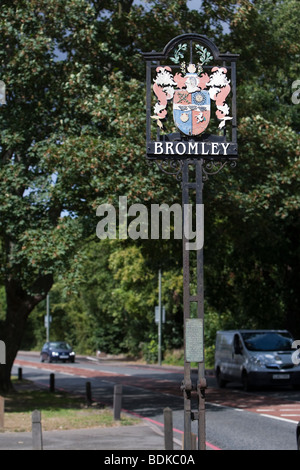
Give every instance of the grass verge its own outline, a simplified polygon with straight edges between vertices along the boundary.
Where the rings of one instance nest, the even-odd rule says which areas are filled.
[[[122,413],[120,421],[114,421],[112,410],[96,402],[89,406],[86,405],[85,397],[60,391],[53,393],[47,390],[37,388],[32,382],[24,380],[21,381],[15,380],[14,385],[15,390],[5,396],[4,432],[30,432],[32,428],[31,421],[31,417],[32,411],[37,410],[41,411],[42,427],[43,431],[77,429],[96,427],[107,427],[129,425],[137,424],[141,421]]]

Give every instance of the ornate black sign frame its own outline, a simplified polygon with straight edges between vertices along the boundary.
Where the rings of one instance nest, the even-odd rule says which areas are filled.
[[[149,160],[204,159],[219,161],[238,160],[236,100],[236,66],[237,54],[225,53],[221,54],[215,44],[204,35],[189,33],[175,37],[167,44],[162,52],[146,52],[142,54],[146,62],[146,81],[147,85],[146,118],[146,155]],[[171,100],[173,100],[173,123],[171,118],[172,110]],[[216,123],[219,119],[220,124],[216,131]],[[217,119],[213,119],[217,113]]]

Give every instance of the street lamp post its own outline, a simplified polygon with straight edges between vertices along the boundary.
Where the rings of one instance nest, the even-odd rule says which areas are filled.
[[[184,317],[184,347],[185,353],[184,376],[181,388],[184,396],[184,450],[192,450],[191,422],[198,419],[198,450],[206,450],[205,425],[205,393],[206,387],[204,353],[204,286],[203,263],[203,243],[188,243],[189,228],[185,225],[189,220],[188,207],[192,204],[203,209],[203,184],[211,175],[216,174],[226,166],[235,167],[238,156],[236,109],[236,63],[238,55],[229,53],[221,54],[215,44],[205,36],[193,33],[176,36],[167,44],[162,52],[146,52],[142,54],[146,62],[146,84],[147,88],[146,109],[146,156],[149,161],[154,161],[163,172],[175,176],[182,186],[183,234],[183,295]],[[191,279],[191,252],[194,248],[195,253],[196,275],[196,287]],[[198,383],[193,385],[191,378],[191,362],[198,362]],[[192,397],[194,391],[197,395],[198,411],[192,411]],[[201,223],[197,225],[197,230],[204,232],[204,223],[202,218]],[[190,313],[195,305],[197,314],[195,319]],[[173,121],[169,120],[167,115],[173,115]],[[173,112],[169,111],[172,104]]]
[[[50,301],[49,292],[46,297],[46,341],[49,342],[50,340]]]

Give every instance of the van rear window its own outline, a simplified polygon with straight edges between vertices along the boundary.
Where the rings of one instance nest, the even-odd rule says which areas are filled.
[[[291,347],[293,340],[289,333],[281,332],[246,332],[241,334],[242,335],[246,348],[251,351],[291,351],[293,347]]]

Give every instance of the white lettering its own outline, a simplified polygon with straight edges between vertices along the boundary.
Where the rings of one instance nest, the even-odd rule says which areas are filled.
[[[148,464],[154,464],[158,465],[165,464],[169,464],[182,465],[191,464],[195,465],[195,462],[192,456],[193,455],[178,454],[164,455],[160,454],[152,455],[150,454],[148,457]]]
[[[104,462],[104,464],[111,465],[129,465],[134,468],[135,468],[136,465],[138,461],[139,457],[122,457],[116,456],[113,454],[111,454],[111,457],[105,457]]]
[[[177,154],[182,155],[186,152],[186,148],[184,143],[182,142],[180,142],[176,144],[175,151]],[[180,144],[182,146],[182,150],[180,153],[179,148]]]
[[[182,155],[186,154],[191,155],[220,155],[218,154],[228,155],[228,150],[230,147],[230,143],[208,142],[154,142],[154,155]]]
[[[162,154],[163,152],[163,146],[161,142],[155,142],[155,152],[153,153],[158,154]]]
[[[133,217],[138,211],[140,214],[136,219],[131,222],[128,228],[128,233],[130,238],[135,240],[139,238],[144,239],[148,239],[148,211],[146,206],[142,204],[134,204],[129,208],[128,215]],[[137,231],[137,227],[141,228]]]
[[[117,239],[117,227],[119,230],[119,239],[126,239],[129,237],[134,240],[139,239],[148,239],[150,231],[151,235],[151,239],[170,239],[172,231],[174,234],[174,239],[182,239],[183,233],[182,224],[184,228],[184,242],[191,241],[185,244],[187,250],[197,250],[203,248],[204,238],[204,208],[202,204],[196,204],[196,228],[194,232],[192,229],[192,217],[193,204],[188,204],[184,206],[184,214],[182,214],[182,208],[180,204],[174,204],[170,207],[166,204],[151,204],[151,229],[149,229],[148,212],[147,206],[140,204],[135,204],[128,208],[126,196],[119,196],[119,218],[117,226],[117,220],[116,211],[112,204],[103,204],[97,207],[96,215],[103,217],[97,225],[96,230],[96,234],[99,239],[103,240],[107,238],[112,239]],[[127,229],[128,216],[132,217],[135,216],[135,219],[131,221]],[[171,211],[173,215],[171,224]],[[160,227],[160,219],[161,221],[161,230]]]
[[[202,155],[206,155],[209,154],[209,151],[205,152],[205,143],[201,143],[201,153]]]
[[[119,239],[127,239],[127,196],[120,196],[119,199]]]
[[[171,142],[166,142],[166,154],[169,154],[169,150],[170,150],[170,153],[173,154],[174,154],[173,147],[173,143]]]
[[[300,349],[299,351],[300,345],[300,340],[295,340],[292,344],[292,348],[297,350],[292,354],[292,360],[293,364],[298,365],[300,364]]]
[[[295,80],[292,84],[292,89],[296,89],[296,90],[292,95],[292,103],[296,105],[300,103],[300,80]]]
[[[5,83],[1,80],[0,81],[0,103],[1,105],[5,105],[6,103],[6,87]]]
[[[191,240],[196,237],[196,241],[191,243],[187,242],[185,244],[185,250],[198,250],[203,248],[204,242],[204,204],[196,204],[196,231],[192,230],[192,204],[184,204],[184,234],[186,239]]]
[[[159,239],[160,227],[160,212],[162,215],[162,239],[170,239],[170,213],[173,212],[174,218],[174,239],[182,239],[182,213],[180,204],[174,204],[170,207],[166,204],[160,204],[162,205],[155,204],[151,204],[151,239]]]
[[[212,143],[212,153],[213,155],[217,155],[219,154],[219,150],[217,149],[218,147],[218,143]]]
[[[195,142],[189,142],[188,145],[188,154],[197,154],[198,152],[198,144],[197,142],[193,143]]]
[[[103,216],[107,211],[107,216],[98,223],[96,229],[96,233],[99,239],[105,239],[107,238],[112,239],[116,239],[116,212],[114,207],[110,204],[106,203],[98,206],[96,213],[97,216]],[[108,226],[108,230],[106,232],[105,227]]]
[[[227,144],[221,143],[222,147],[223,145],[224,155],[227,155],[227,150],[230,144],[228,142]]]

